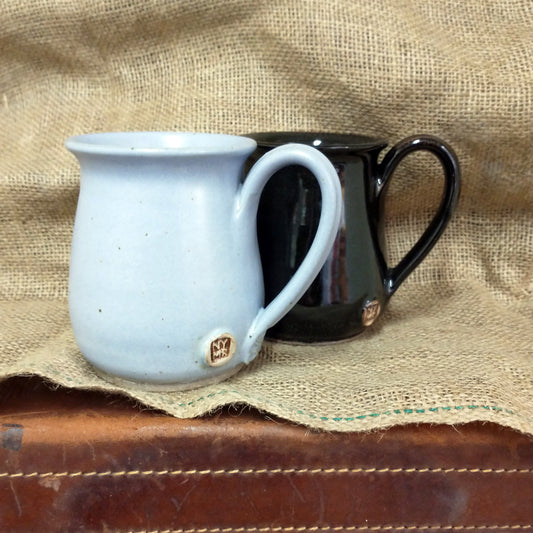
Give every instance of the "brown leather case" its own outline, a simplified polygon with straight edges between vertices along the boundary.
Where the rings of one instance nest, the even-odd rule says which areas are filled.
[[[95,392],[50,389],[36,378],[12,378],[0,384],[0,531],[49,532],[59,531],[210,532],[295,532],[382,531],[386,532],[503,531],[533,531],[533,438],[491,423],[456,426],[409,425],[370,433],[320,433],[237,406],[200,419],[182,420],[141,408],[123,397]]]

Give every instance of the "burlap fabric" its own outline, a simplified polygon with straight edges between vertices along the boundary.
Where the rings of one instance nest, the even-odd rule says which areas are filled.
[[[270,342],[251,366],[225,383],[182,393],[144,393],[124,390],[146,406],[162,409],[181,418],[199,415],[228,403],[249,405],[314,428],[345,431],[364,430],[412,422],[458,423],[487,419],[533,434],[533,275],[532,38],[533,5],[530,0],[485,0],[432,2],[319,0],[40,0],[21,2],[2,1],[0,8],[0,175],[1,375],[38,374],[55,383],[73,387],[114,389],[96,376],[78,352],[70,329],[66,300],[70,241],[79,183],[78,163],[64,148],[65,137],[79,133],[110,130],[161,129],[237,133],[262,130],[316,130],[373,134],[395,141],[414,133],[436,133],[456,149],[463,169],[463,194],[452,222],[432,253],[398,291],[381,320],[361,337],[335,345],[306,347]],[[432,213],[443,184],[438,165],[430,156],[413,155],[403,164],[388,197],[388,237],[391,261],[397,260],[419,236]]]

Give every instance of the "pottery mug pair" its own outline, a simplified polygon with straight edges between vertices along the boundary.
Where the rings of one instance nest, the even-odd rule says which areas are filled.
[[[68,139],[66,146],[80,161],[81,181],[73,234],[69,280],[69,309],[74,336],[82,353],[102,377],[120,385],[155,390],[179,390],[216,382],[230,376],[257,356],[265,334],[302,342],[352,337],[381,310],[398,285],[423,258],[441,234],[455,204],[459,188],[459,169],[451,148],[434,138],[424,137],[408,141],[390,150],[382,163],[376,161],[384,142],[358,137],[288,134],[255,134],[247,136],[167,132],[130,132],[82,135]],[[381,233],[383,191],[396,165],[410,150],[429,149],[442,161],[446,178],[445,192],[438,213],[417,245],[393,270],[386,266]],[[251,167],[243,180],[243,168]]]

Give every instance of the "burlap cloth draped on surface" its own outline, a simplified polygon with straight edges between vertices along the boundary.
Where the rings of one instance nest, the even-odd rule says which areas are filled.
[[[424,2],[331,0],[327,2],[311,0],[149,0],[41,0],[21,2],[2,1],[0,12],[0,246],[1,303],[0,375],[38,374],[56,383],[72,387],[113,389],[95,375],[78,352],[70,329],[66,300],[70,241],[79,183],[78,165],[63,145],[65,138],[78,133],[112,130],[156,129],[236,133],[264,130],[316,130],[373,134],[395,141],[414,133],[436,133],[456,149],[463,169],[463,194],[452,222],[432,253],[403,285],[376,326],[352,341],[333,345],[306,347],[267,342],[258,360],[228,382],[183,393],[146,393],[126,391],[145,405],[182,417],[198,416],[226,403],[241,402],[316,428],[345,431],[364,430],[411,422],[459,423],[487,419],[533,434],[533,186],[532,171],[533,77],[531,68],[533,3],[529,0],[489,0]],[[438,164],[430,157],[413,155],[403,164],[387,198],[390,261],[396,261],[422,232],[434,210],[442,185]]]

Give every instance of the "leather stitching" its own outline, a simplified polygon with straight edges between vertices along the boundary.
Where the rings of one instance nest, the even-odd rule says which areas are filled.
[[[143,470],[88,472],[62,472],[0,473],[0,479],[64,477],[72,478],[111,477],[144,476],[171,476],[194,475],[201,476],[281,474],[392,474],[396,473],[419,474],[450,474],[454,473],[463,474],[533,474],[533,469],[475,468],[324,468],[308,468],[268,469],[239,469]],[[135,533],[266,533],[271,532],[285,533],[343,531],[377,532],[381,531],[394,532],[425,531],[429,532],[450,531],[510,531],[533,530],[533,524],[523,525],[461,525],[393,526],[389,525],[375,526],[294,526],[248,527],[173,529],[131,532]]]
[[[527,530],[533,528],[533,524],[528,525],[520,525],[470,526],[466,525],[446,526],[330,526],[315,526],[261,527],[215,528],[179,529],[168,530],[140,531],[131,533],[262,533],[275,532],[284,533],[313,532],[342,531],[360,531],[364,532],[395,531],[401,532],[416,531],[489,531],[493,530],[500,531],[508,531]]]
[[[180,476],[185,475],[208,476],[221,476],[275,474],[382,474],[390,473],[437,474],[463,473],[474,474],[533,474],[533,468],[517,469],[495,468],[374,468],[304,468],[266,469],[227,469],[151,470],[95,471],[84,472],[80,471],[70,472],[34,472],[28,473],[20,472],[16,473],[0,472],[0,479],[61,477],[73,478],[82,477],[117,477],[140,476]]]

